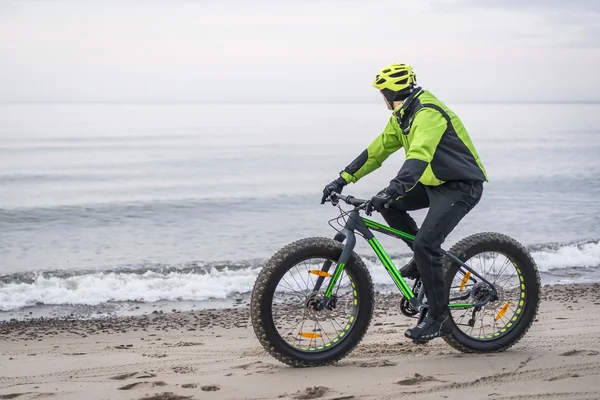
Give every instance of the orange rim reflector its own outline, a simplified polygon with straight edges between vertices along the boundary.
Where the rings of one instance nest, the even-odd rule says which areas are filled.
[[[299,332],[298,335],[302,337],[311,339],[320,338],[323,336],[320,334],[309,332]]]
[[[324,271],[318,270],[309,270],[309,273],[319,276],[324,277],[331,277],[332,275]]]
[[[506,302],[499,312],[495,318],[496,321],[500,319],[506,312],[510,304],[510,302]]]
[[[459,291],[463,291],[471,275],[471,273],[472,272],[468,271],[467,272],[463,278],[461,282]]]

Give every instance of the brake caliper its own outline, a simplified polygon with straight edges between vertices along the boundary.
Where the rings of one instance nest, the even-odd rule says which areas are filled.
[[[337,295],[332,295],[326,307],[326,309],[331,310],[335,309],[337,304],[338,299]]]

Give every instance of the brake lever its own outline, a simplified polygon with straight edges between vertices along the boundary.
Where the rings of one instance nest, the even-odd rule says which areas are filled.
[[[332,206],[337,206],[339,204],[339,200],[333,193],[326,199],[332,203]]]

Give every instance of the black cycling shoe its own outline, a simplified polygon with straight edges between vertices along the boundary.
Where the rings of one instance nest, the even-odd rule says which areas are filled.
[[[413,257],[406,265],[399,269],[399,272],[402,277],[416,280],[416,279],[420,278],[420,276],[417,265],[416,261]]]
[[[452,328],[449,314],[443,314],[436,318],[432,318],[428,314],[423,321],[415,327],[406,330],[405,335],[406,337],[418,342],[423,342],[431,340],[438,337],[449,336],[452,332]]]

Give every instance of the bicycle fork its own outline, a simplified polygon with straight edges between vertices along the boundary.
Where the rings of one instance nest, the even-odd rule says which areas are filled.
[[[315,293],[319,291],[323,282],[329,271],[334,261],[328,260],[322,265],[321,271],[324,273],[319,275],[316,281],[313,291]],[[343,243],[345,239],[345,237],[342,233],[338,232],[333,239],[338,242]],[[340,256],[340,261],[342,258]],[[338,260],[338,264],[340,263]],[[336,266],[336,270],[338,269]]]

